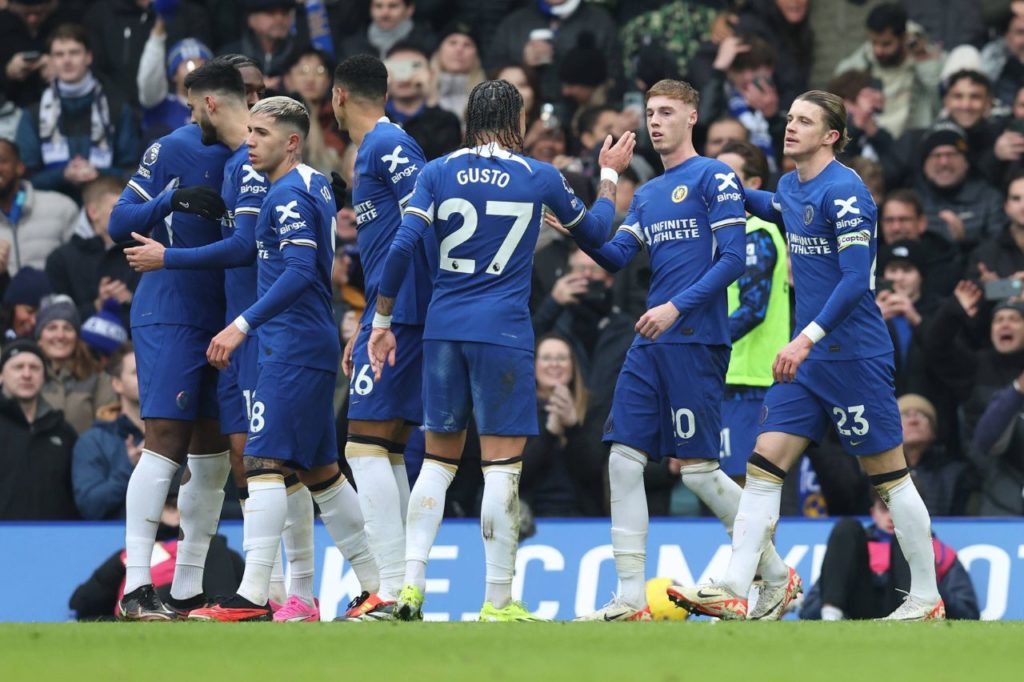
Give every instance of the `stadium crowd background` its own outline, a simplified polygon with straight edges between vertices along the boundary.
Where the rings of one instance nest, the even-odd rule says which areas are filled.
[[[286,0],[0,0],[0,330],[4,335],[0,438],[0,520],[122,519],[125,490],[144,438],[127,318],[138,276],[105,231],[110,211],[141,155],[155,139],[189,120],[181,83],[188,71],[216,54],[243,52],[263,65],[268,91],[301,97],[314,115],[308,164],[350,179],[356,151],[334,121],[329,97],[335,62],[361,51],[384,58],[391,73],[388,114],[418,140],[429,160],[460,146],[462,112],[470,89],[486,77],[505,78],[521,89],[527,109],[526,153],[559,166],[577,194],[592,203],[598,174],[597,153],[605,136],[643,128],[643,91],[661,78],[686,78],[702,92],[697,149],[712,157],[731,139],[748,140],[764,157],[750,167],[770,189],[787,164],[781,153],[787,108],[796,95],[812,87],[832,90],[846,99],[852,141],[842,159],[860,172],[879,204],[878,302],[897,348],[897,381],[909,465],[932,515],[1021,516],[1024,507],[1024,198],[1024,2],[989,1],[761,0],[740,1],[580,0],[314,0],[305,4]],[[532,301],[542,433],[528,442],[521,494],[535,516],[606,516],[608,448],[600,442],[617,373],[644,305],[650,267],[640,261],[610,276],[558,232],[545,226],[536,253]],[[787,479],[783,514],[809,516],[867,515],[872,489],[856,462],[829,439],[811,449]],[[334,278],[336,316],[343,341],[355,333],[364,303],[354,209],[340,209]],[[708,513],[680,481],[677,461],[648,465],[646,483],[651,515],[699,516]],[[636,187],[660,172],[661,164],[642,131],[632,168],[620,177],[616,212],[621,223]],[[479,507],[480,467],[463,466],[448,496],[446,516],[476,516]],[[342,437],[349,391],[361,389],[340,375],[335,404]],[[37,352],[46,366],[38,380],[16,360]],[[745,312],[762,320],[768,299]],[[415,437],[407,454],[414,475],[417,445]],[[239,517],[237,503],[225,505],[225,517]],[[471,437],[464,460],[479,457]]]

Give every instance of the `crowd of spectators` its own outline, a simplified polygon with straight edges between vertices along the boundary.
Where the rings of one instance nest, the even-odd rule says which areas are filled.
[[[761,170],[740,173],[769,189],[790,167],[782,152],[787,107],[802,91],[821,87],[844,97],[851,140],[841,160],[861,173],[879,206],[877,303],[892,335],[908,462],[933,515],[1024,515],[1024,0],[926,0],[331,0],[307,4],[293,0],[0,0],[0,331],[4,338],[0,413],[0,519],[108,519],[123,516],[124,488],[145,439],[127,317],[138,278],[106,231],[110,211],[142,153],[154,140],[189,121],[184,76],[214,55],[241,52],[261,64],[268,93],[289,94],[307,103],[313,123],[305,162],[350,180],[356,151],[333,117],[330,88],[335,63],[361,52],[384,58],[390,73],[387,112],[433,159],[460,146],[467,93],[484,78],[504,78],[520,89],[526,107],[525,153],[560,167],[573,190],[589,204],[595,197],[598,152],[606,136],[638,131],[638,153],[618,184],[616,225],[625,218],[636,188],[662,171],[644,133],[643,92],[661,78],[687,78],[700,92],[697,151]],[[608,274],[555,229],[544,225],[537,247],[531,299],[541,434],[527,443],[522,498],[541,516],[599,516],[607,513],[607,448],[600,442],[618,370],[644,307],[651,266],[642,255],[621,272]],[[828,439],[812,448],[787,482],[786,511],[806,515],[867,514],[872,505],[869,487],[857,464]],[[351,205],[339,210],[334,285],[339,332],[345,340],[355,332],[365,301]],[[699,502],[681,485],[677,461],[648,466],[646,480],[652,514],[702,514]],[[449,513],[474,514],[479,473],[461,466]],[[743,289],[731,316],[746,330],[766,323]],[[348,384],[340,376],[336,404],[343,430]],[[758,387],[733,385],[730,394],[756,398]]]

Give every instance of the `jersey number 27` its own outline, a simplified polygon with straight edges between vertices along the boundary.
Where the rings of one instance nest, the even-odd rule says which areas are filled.
[[[451,257],[450,253],[453,249],[469,240],[478,229],[478,214],[476,208],[469,201],[459,198],[449,198],[440,205],[437,212],[438,219],[446,220],[454,214],[460,214],[463,219],[463,225],[444,238],[440,244],[440,269],[461,274],[474,274],[477,262],[473,259]],[[515,221],[486,270],[487,274],[500,275],[509,261],[531,222],[534,211],[534,204],[525,202],[487,201],[485,212],[487,216],[513,217]]]

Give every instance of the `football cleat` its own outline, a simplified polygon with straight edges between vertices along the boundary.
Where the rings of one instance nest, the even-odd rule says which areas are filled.
[[[652,621],[652,615],[649,607],[645,605],[639,609],[624,602],[617,594],[612,600],[596,611],[574,618],[576,622],[592,621],[615,622],[640,621]]]
[[[761,588],[755,607],[747,617],[751,620],[780,620],[790,603],[803,592],[802,579],[791,566],[788,571],[788,576],[786,581],[775,584],[764,582]]]
[[[530,612],[526,608],[522,602],[512,601],[506,606],[500,609],[496,608],[490,601],[484,603],[479,616],[479,622],[544,622],[544,619],[536,617]]]
[[[373,596],[367,591],[363,591],[349,602],[343,615],[340,619],[356,618],[363,613],[363,605]]]
[[[123,596],[118,603],[117,616],[118,620],[133,621],[170,621],[178,619],[178,613],[166,606],[155,591],[152,584],[142,586]]]
[[[747,600],[738,596],[725,586],[714,583],[690,587],[678,585],[671,585],[666,591],[668,598],[677,606],[685,609],[692,613],[706,615],[727,620],[744,620],[747,615]]]
[[[879,620],[896,621],[912,621],[945,620],[946,614],[943,600],[939,598],[936,602],[924,602],[908,594],[901,605],[891,614]]]
[[[320,622],[319,602],[314,598],[312,605],[297,596],[289,596],[287,601],[276,610],[272,609],[274,622]]]
[[[280,603],[272,599],[268,599],[268,605],[273,613],[275,613],[283,607],[285,603]]]
[[[424,599],[423,592],[417,587],[413,585],[406,585],[400,592],[395,605],[395,615],[398,620],[410,621],[417,620],[423,620],[422,606]]]
[[[205,608],[191,611],[188,618],[190,620],[228,622],[271,621],[273,617],[269,604],[261,606],[252,603],[237,594],[219,603]]]
[[[397,613],[397,601],[381,601],[372,609],[354,619],[363,622],[393,621],[398,620]]]
[[[177,600],[170,596],[164,603],[169,609],[175,612],[178,619],[185,620],[191,611],[209,606],[211,602],[201,593],[190,598],[182,600]]]

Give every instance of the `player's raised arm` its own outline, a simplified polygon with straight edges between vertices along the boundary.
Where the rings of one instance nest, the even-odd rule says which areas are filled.
[[[154,143],[144,154],[136,173],[132,176],[112,212],[109,225],[109,235],[117,242],[130,240],[132,232],[147,233],[173,211],[189,212],[211,220],[218,220],[225,210],[224,202],[216,190],[203,186],[164,190],[174,179],[167,174],[167,164],[160,161],[178,152],[174,142],[168,138],[162,138],[161,142]]]
[[[748,188],[744,188],[744,201],[746,210],[755,216],[764,220],[778,225],[782,225],[783,221],[781,213],[781,206],[777,203],[774,193],[768,191]]]
[[[599,248],[606,242],[614,217],[618,175],[629,167],[635,145],[635,133],[627,132],[613,145],[611,135],[607,136],[599,156],[601,175],[597,200],[588,212],[581,203],[562,175],[558,173],[559,185],[552,182],[545,187],[545,203],[549,212],[553,214],[581,247]]]
[[[634,221],[630,222],[633,213],[631,209],[624,224],[618,230],[612,239],[597,246],[589,242],[577,242],[580,248],[604,269],[612,274],[626,266],[644,247],[643,237],[638,223]],[[544,220],[551,227],[572,236],[572,232],[567,231],[551,211],[545,211]]]

